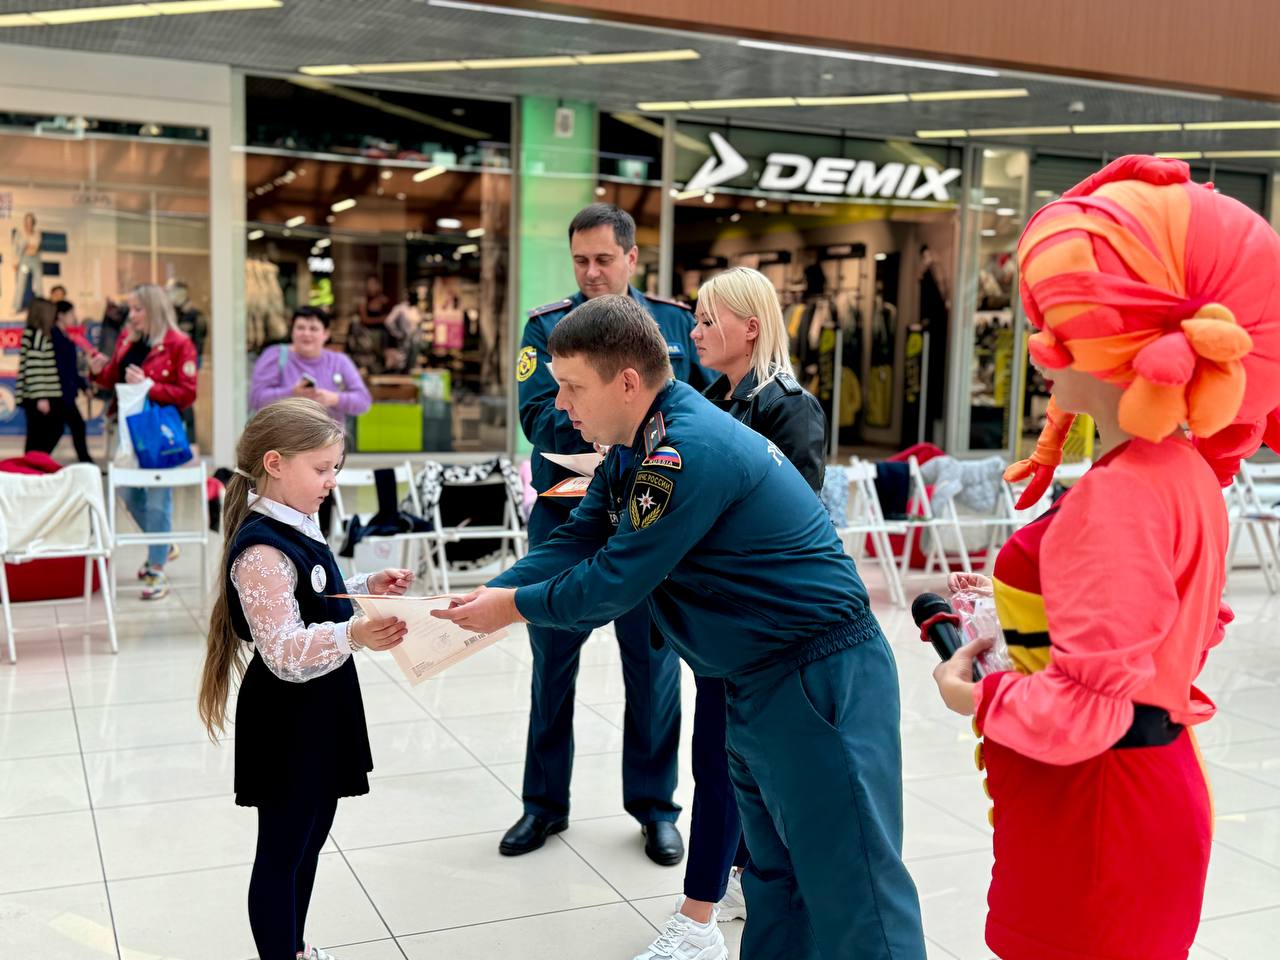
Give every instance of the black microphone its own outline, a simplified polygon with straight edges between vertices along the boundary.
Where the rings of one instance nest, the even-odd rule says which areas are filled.
[[[958,616],[947,600],[934,593],[924,593],[916,597],[912,604],[912,615],[916,624],[921,630],[921,639],[931,643],[941,660],[946,661],[966,642],[958,628]],[[976,659],[973,665],[973,678],[975,683],[982,678],[982,671]]]

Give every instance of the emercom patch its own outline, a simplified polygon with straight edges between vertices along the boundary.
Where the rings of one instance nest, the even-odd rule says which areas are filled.
[[[518,382],[522,383],[528,380],[536,370],[537,362],[537,350],[531,346],[527,346],[520,353],[516,369],[516,378]]]
[[[670,501],[674,488],[674,481],[669,477],[647,470],[642,470],[637,474],[632,490],[629,506],[629,513],[632,527],[637,530],[643,529],[653,524],[660,518]]]

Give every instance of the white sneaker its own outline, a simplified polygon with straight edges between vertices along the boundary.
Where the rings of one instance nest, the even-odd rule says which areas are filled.
[[[747,916],[747,907],[741,880],[741,874],[736,870],[731,870],[725,895],[716,906],[716,919],[720,922],[726,922],[736,920],[745,920]]]
[[[700,924],[681,913],[675,913],[669,918],[663,931],[644,952],[633,960],[727,960],[728,952],[724,938],[713,920],[705,924]]]
[[[305,952],[296,954],[297,960],[337,960],[337,958],[330,954],[315,946],[305,945]]]

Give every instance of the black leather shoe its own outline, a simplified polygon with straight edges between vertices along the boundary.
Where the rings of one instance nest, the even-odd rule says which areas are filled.
[[[569,822],[567,818],[548,820],[532,814],[525,814],[504,835],[499,848],[501,854],[507,856],[517,856],[531,852],[542,847],[548,837],[566,830]]]
[[[678,864],[682,861],[685,851],[683,840],[675,824],[669,821],[653,821],[643,826],[642,831],[646,839],[645,852],[649,858],[660,865],[671,866]]]

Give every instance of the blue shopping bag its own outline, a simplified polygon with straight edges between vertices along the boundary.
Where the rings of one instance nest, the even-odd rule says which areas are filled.
[[[146,469],[164,469],[176,467],[186,463],[192,459],[192,453],[179,412],[175,407],[156,404],[148,400],[141,412],[127,417],[128,428],[139,466]]]

